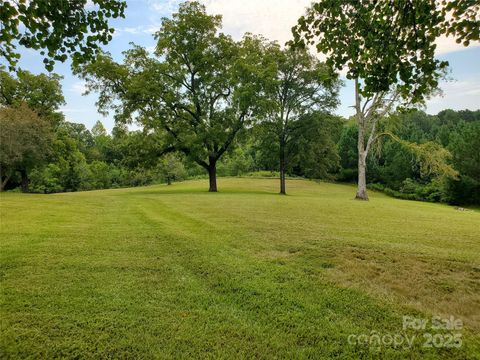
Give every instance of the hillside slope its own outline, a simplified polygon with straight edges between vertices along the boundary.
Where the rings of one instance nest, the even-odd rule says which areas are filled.
[[[480,281],[480,212],[460,211],[450,206],[398,200],[372,192],[370,202],[354,201],[354,187],[297,180],[287,182],[288,196],[277,195],[277,180],[220,178],[219,193],[208,193],[206,181],[190,181],[173,185],[48,195],[1,194],[1,203],[1,314],[0,357],[97,357],[141,358],[176,357],[271,358],[276,357],[351,358],[368,357],[380,353],[389,358],[419,357],[475,358],[480,351]],[[430,319],[434,316],[454,317],[463,321],[461,348],[424,347],[426,331],[403,330],[402,316]],[[366,346],[357,340],[360,334],[372,335],[372,331],[385,335],[414,336],[413,344]]]

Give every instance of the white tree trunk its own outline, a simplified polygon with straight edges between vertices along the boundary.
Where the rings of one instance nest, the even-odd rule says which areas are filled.
[[[366,185],[366,164],[367,152],[364,145],[365,140],[364,135],[364,130],[361,124],[359,124],[358,143],[358,179],[357,188],[356,199],[361,200],[368,200],[368,197]]]

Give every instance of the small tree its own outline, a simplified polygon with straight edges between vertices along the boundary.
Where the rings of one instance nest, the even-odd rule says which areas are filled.
[[[368,200],[366,188],[366,162],[368,153],[378,138],[378,122],[399,105],[408,106],[422,103],[425,99],[437,86],[443,70],[448,64],[435,59],[435,40],[441,32],[442,16],[434,0],[413,2],[400,0],[388,1],[323,0],[312,5],[293,30],[296,43],[302,45],[310,44],[315,45],[317,50],[327,56],[327,64],[333,69],[345,69],[347,78],[354,81],[356,119],[358,126],[358,180],[357,199]]]
[[[28,173],[33,167],[45,158],[51,136],[51,131],[50,124],[44,119],[40,117],[25,104],[22,104],[17,107],[8,107],[0,108],[0,184],[0,191],[3,191],[9,180],[15,171],[19,171],[21,175],[21,187],[23,192],[28,192],[29,188],[29,182]]]
[[[90,155],[98,160],[104,161],[109,160],[110,156],[112,152],[112,137],[108,134],[106,129],[100,121],[97,121],[92,128],[91,133],[94,141],[94,145],[90,151]]]
[[[184,178],[186,174],[186,172],[182,162],[178,154],[172,153],[168,153],[161,158],[158,165],[158,168],[163,178],[169,186],[174,181],[180,180]]]
[[[334,108],[338,105],[338,91],[340,83],[337,76],[326,66],[310,54],[305,49],[295,48],[281,49],[277,46],[271,46],[268,51],[268,55],[276,68],[266,87],[267,110],[261,126],[267,131],[266,137],[272,135],[276,138],[280,176],[280,194],[286,194],[286,186],[285,179],[287,168],[292,167],[294,154],[301,137],[305,146],[308,139],[315,141],[306,135],[302,130],[306,130],[312,123],[307,124],[307,120],[313,120],[306,114],[325,112]]]

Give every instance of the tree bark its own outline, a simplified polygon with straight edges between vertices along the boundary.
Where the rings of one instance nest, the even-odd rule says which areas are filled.
[[[6,185],[9,179],[9,176],[6,176],[5,179],[1,180],[0,178],[0,192],[3,192]]]
[[[363,112],[361,106],[361,95],[359,89],[360,85],[359,84],[358,78],[355,78],[355,105],[358,128],[358,139],[357,143],[358,155],[358,174],[357,191],[355,199],[362,200],[368,200],[368,196],[366,186],[366,160],[367,152],[365,148],[365,128],[366,120]]]
[[[209,192],[217,192],[216,172],[216,160],[212,158],[211,158],[209,162],[209,166],[208,170],[209,176]]]
[[[166,181],[167,179],[167,185],[171,185],[171,177],[169,176],[168,175]]]
[[[361,200],[369,200],[368,197],[366,185],[366,161],[367,153],[364,146],[364,133],[360,123],[359,125],[358,140],[358,181],[357,188],[356,199]]]
[[[3,192],[6,185],[10,177],[10,175],[6,174],[4,178],[2,177],[4,176],[3,173],[1,166],[0,167],[0,192]]]
[[[286,185],[285,176],[286,178],[285,171],[285,166],[286,168],[285,159],[285,147],[283,142],[281,139],[280,144],[280,161],[279,165],[280,175],[280,194],[285,195],[286,195]]]
[[[29,192],[29,182],[28,175],[26,170],[22,170],[20,171],[21,175],[21,191],[25,193]]]

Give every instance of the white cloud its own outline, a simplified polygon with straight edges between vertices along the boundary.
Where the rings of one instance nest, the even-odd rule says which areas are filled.
[[[239,1],[225,0],[201,0],[206,6],[209,13],[223,15],[223,19],[224,31],[238,39],[246,32],[250,32],[254,34],[261,34],[272,40],[276,40],[282,45],[287,41],[291,39],[291,28],[296,24],[299,17],[305,13],[305,9],[311,4],[311,0],[243,0]],[[437,40],[437,54],[444,54],[465,49],[462,44],[457,44],[452,37],[442,37]],[[170,13],[175,10],[178,5],[179,1],[174,0],[158,2],[164,5],[159,7],[164,12],[167,8]],[[480,43],[475,43],[471,42],[470,48],[474,46],[480,46]]]
[[[427,108],[429,113],[437,113],[442,110],[448,108],[456,110],[468,109],[476,109],[480,108],[480,77],[477,76],[467,80],[444,82],[440,84],[440,87],[443,91],[443,96],[437,96],[427,101]]]
[[[436,40],[437,48],[437,54],[440,54],[439,55],[462,50],[480,46],[480,42],[474,42],[472,41],[469,45],[469,47],[466,47],[461,44],[456,43],[455,39],[452,36],[448,37],[442,36]]]
[[[61,112],[66,114],[77,113],[84,113],[85,111],[85,109],[77,108],[64,107],[60,107],[59,110]]]
[[[276,40],[282,45],[292,38],[291,29],[296,23],[299,17],[304,14],[305,10],[310,4],[311,0],[244,0],[240,1],[222,0],[201,0],[206,6],[209,13],[222,15],[224,31],[230,34],[237,39],[242,37],[245,32],[250,32],[254,34],[263,34],[267,39]]]
[[[95,5],[92,0],[87,0],[85,7],[88,10],[92,9],[96,6]]]
[[[158,13],[162,15],[167,16],[174,12],[178,9],[179,5],[179,4],[183,2],[183,0],[147,0],[147,2],[150,8]]]
[[[160,25],[150,24],[148,25],[142,25],[134,27],[121,27],[115,28],[115,31],[114,36],[118,36],[124,33],[136,35],[141,34],[152,34],[159,30]]]
[[[82,95],[86,90],[86,83],[83,81],[78,81],[71,85],[70,89],[68,90],[79,95]]]

